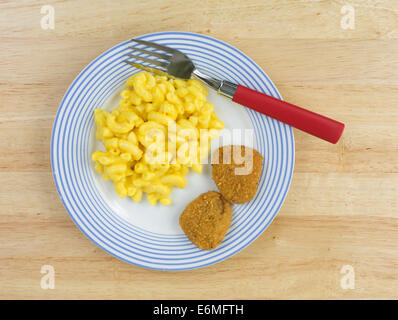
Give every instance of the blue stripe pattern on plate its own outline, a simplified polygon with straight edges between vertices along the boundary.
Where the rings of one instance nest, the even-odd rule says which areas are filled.
[[[246,247],[264,231],[276,215],[285,198],[291,181],[294,162],[294,141],[292,127],[245,108],[254,127],[258,151],[265,156],[266,166],[260,178],[259,191],[255,199],[247,204],[236,207],[231,226],[222,244],[213,251],[203,251],[194,246],[183,234],[173,235],[154,233],[136,226],[118,216],[103,199],[95,184],[88,146],[94,125],[93,110],[102,104],[115,90],[121,86],[132,73],[132,68],[122,62],[132,42],[126,41],[106,51],[89,64],[77,77],[66,92],[56,116],[53,129],[51,145],[51,160],[54,179],[62,201],[74,222],[86,236],[105,251],[122,260],[141,267],[160,270],[183,270],[204,267],[226,259]],[[204,35],[182,32],[163,32],[145,35],[137,38],[153,41],[173,47],[184,52],[193,59],[198,68],[214,76],[235,82],[268,94],[277,98],[281,98],[275,86],[261,68],[242,52],[224,42]]]

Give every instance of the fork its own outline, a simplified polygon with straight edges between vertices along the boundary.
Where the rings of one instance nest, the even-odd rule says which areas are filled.
[[[186,55],[180,51],[157,43],[136,39],[130,39],[134,42],[163,52],[162,53],[131,46],[129,48],[137,52],[143,53],[160,59],[153,59],[128,53],[127,56],[150,64],[157,67],[153,67],[126,60],[124,62],[133,66],[156,74],[160,74],[182,79],[189,79],[193,76],[200,80],[215,90],[220,94],[230,99],[235,102],[287,124],[312,135],[332,143],[337,143],[341,136],[344,129],[344,124],[337,121],[265,94],[235,83],[228,81],[214,78],[202,72],[196,68],[192,60]]]

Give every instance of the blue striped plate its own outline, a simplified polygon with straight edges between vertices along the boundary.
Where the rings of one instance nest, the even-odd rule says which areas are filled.
[[[94,108],[113,108],[117,102],[117,97],[127,78],[138,71],[122,62],[132,43],[125,41],[106,51],[89,64],[76,78],[67,91],[58,110],[54,124],[51,145],[51,157],[54,180],[64,205],[73,220],[83,233],[97,245],[110,254],[126,262],[146,268],[164,270],[183,270],[204,267],[224,260],[246,247],[264,231],[276,215],[286,196],[292,176],[294,161],[294,141],[292,128],[284,124],[236,104],[210,91],[208,99],[215,105],[215,110],[228,129],[254,129],[255,147],[264,157],[264,165],[257,194],[254,200],[242,205],[234,205],[232,224],[224,240],[215,250],[209,251],[200,250],[187,239],[178,225],[178,217],[186,205],[201,193],[216,188],[211,179],[210,166],[206,166],[203,175],[189,174],[187,187],[182,190],[174,190],[172,194],[173,204],[167,207],[157,206],[152,208],[146,200],[138,204],[129,199],[118,199],[111,182],[102,180],[94,170],[90,155],[100,145],[95,141],[93,113]],[[144,35],[138,38],[157,42],[180,50],[190,57],[198,68],[216,77],[239,83],[281,99],[276,88],[269,78],[254,61],[232,46],[211,37],[198,34],[181,32],[162,32]]]

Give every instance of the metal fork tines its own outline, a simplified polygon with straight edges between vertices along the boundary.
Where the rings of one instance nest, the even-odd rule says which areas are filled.
[[[171,76],[184,79],[189,79],[195,69],[193,62],[184,54],[180,51],[160,44],[138,39],[130,39],[134,42],[162,52],[159,52],[131,46],[129,48],[137,52],[149,55],[147,56],[143,56],[129,53],[125,55],[130,58],[148,63],[158,67],[159,68],[151,68],[148,70],[148,66],[133,62],[129,60],[123,61],[138,68],[140,68],[149,71],[154,71],[164,72]],[[159,58],[160,60],[154,59]]]
[[[150,72],[183,79],[189,79],[193,76],[199,79],[226,97],[231,98],[236,90],[236,85],[227,81],[219,80],[201,72],[200,70],[196,69],[194,64],[190,58],[180,51],[157,43],[136,39],[132,39],[132,41],[163,52],[161,53],[134,47],[128,47],[139,52],[144,53],[161,59],[165,61],[151,59],[151,58],[131,54],[127,54],[128,57],[143,61],[151,64],[157,66],[156,68],[147,66],[126,60],[125,62],[136,67]]]
[[[167,61],[167,62],[151,59],[147,57],[140,56],[131,54],[126,54],[128,57],[143,61],[151,64],[165,68],[165,70],[161,70],[166,72],[169,63],[172,56],[166,54],[140,48],[130,46],[129,48],[133,50],[146,54],[150,56],[156,57],[161,59]],[[170,53],[173,53],[175,50],[171,48],[155,43],[137,39],[131,39],[131,41],[159,50]],[[130,61],[124,61],[128,63]]]

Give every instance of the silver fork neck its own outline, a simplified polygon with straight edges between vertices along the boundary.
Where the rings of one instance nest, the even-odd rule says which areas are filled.
[[[200,80],[202,81],[212,88],[218,91],[219,88],[221,87],[222,81],[214,78],[210,76],[203,73],[197,69],[194,69],[193,74],[196,77]]]
[[[237,85],[229,81],[216,79],[210,76],[205,74],[197,69],[194,69],[193,74],[195,77],[202,81],[215,90],[220,94],[231,99],[233,98],[237,89]]]

